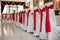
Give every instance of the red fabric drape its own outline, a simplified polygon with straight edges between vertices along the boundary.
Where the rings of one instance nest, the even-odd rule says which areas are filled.
[[[22,23],[22,12],[23,11],[19,12],[19,22]]]
[[[14,22],[15,18],[15,14],[13,12],[11,15],[10,13],[10,17]]]
[[[48,7],[46,6],[45,10],[46,8],[45,12],[46,10],[46,32],[51,32],[51,28],[49,16],[50,12],[49,14],[49,9],[53,9],[53,5],[51,5]]]
[[[12,14],[10,14],[10,18],[12,21]]]
[[[26,11],[24,9],[23,13],[22,17],[23,15],[23,24],[25,24],[25,15]]]
[[[40,32],[42,32],[42,23],[43,13],[45,10],[45,8],[41,9],[40,10]]]
[[[16,15],[19,16],[18,20],[17,20],[19,23],[21,23],[20,19],[21,21],[20,12]],[[18,20],[19,20],[19,21]]]
[[[3,13],[2,15],[2,20],[3,18]]]
[[[10,19],[10,16],[9,16],[10,14],[6,14],[6,19],[8,16]]]
[[[35,11],[34,9],[34,30],[36,30],[36,12],[40,12],[39,11],[37,8]]]
[[[3,19],[6,19],[7,15],[5,14],[3,14]]]
[[[17,11],[16,16],[16,23],[18,20],[17,21],[18,17],[19,13]]]
[[[31,11],[32,10],[28,10],[27,15],[27,25],[28,27],[28,22],[29,14]]]

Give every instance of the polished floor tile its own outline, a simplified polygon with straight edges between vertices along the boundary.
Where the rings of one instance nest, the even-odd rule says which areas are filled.
[[[34,37],[32,34],[29,34],[29,33],[25,32],[24,31],[14,25],[14,23],[12,21],[3,21],[1,22],[1,28],[0,29],[2,30],[0,31],[0,33],[2,33],[0,37],[0,40],[39,40],[39,38],[38,37]],[[2,29],[1,29],[2,28]]]

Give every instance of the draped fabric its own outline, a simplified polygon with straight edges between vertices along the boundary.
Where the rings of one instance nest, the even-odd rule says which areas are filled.
[[[35,9],[34,12],[34,34],[32,35],[36,36],[39,36],[40,34],[40,16],[39,9]]]
[[[45,24],[46,26],[46,14],[45,9],[45,5],[44,4],[40,6],[40,39],[47,39],[46,27]]]
[[[12,14],[10,14],[10,18],[12,21]]]
[[[25,24],[25,15],[26,11],[24,10],[22,14],[22,19],[24,26]]]
[[[56,26],[57,26],[55,16],[54,12],[54,8],[53,4],[49,6],[49,13],[51,17],[50,17],[52,21],[53,21]],[[51,21],[50,20],[50,22],[51,22]]]
[[[18,13],[16,13],[16,21],[17,23],[17,19]]]
[[[51,40],[59,40],[58,34],[59,34],[57,30],[58,26],[56,25],[56,21],[54,11],[54,7],[52,3],[49,7],[48,5],[49,9],[49,11],[50,19],[51,28],[51,32],[48,33],[48,39]]]
[[[15,22],[15,14],[13,14],[15,13],[11,14],[13,22],[14,20]]]
[[[34,30],[36,30],[36,11],[34,9]]]
[[[22,25],[22,10],[19,14],[19,21]]]
[[[51,28],[51,32],[48,33],[48,40],[53,40],[53,33],[56,34],[53,32],[54,30],[53,29],[56,26],[54,25],[55,23],[53,23],[54,21],[53,21],[55,19],[52,17],[55,16],[53,15],[54,13],[52,13],[52,11],[50,9],[53,9],[53,4],[47,7],[49,8],[49,19],[50,19],[50,25],[51,27],[50,28]],[[53,15],[53,16],[52,16]]]
[[[50,6],[44,5],[45,6],[42,10],[40,9],[41,18],[40,22],[41,20],[40,25],[40,39],[47,39],[47,37],[50,39],[52,37],[48,36],[52,34],[50,33],[52,29],[51,24],[51,19],[50,21],[51,14],[50,16],[51,12],[49,14],[49,10],[51,6],[50,4]],[[49,32],[49,33],[48,34],[48,32]]]
[[[27,32],[34,32],[34,24],[33,15],[31,11],[29,14],[28,23]]]
[[[21,21],[21,12],[19,12],[19,24]],[[17,14],[17,16],[18,16],[18,15]]]
[[[27,25],[28,27],[28,22],[29,14],[31,11],[32,10],[28,10],[27,15]]]
[[[8,14],[6,14],[6,18],[10,18],[10,15]]]
[[[9,15],[10,17],[11,20],[11,14]]]
[[[16,16],[17,20],[16,18],[16,21],[19,22],[19,13],[17,13]]]
[[[16,12],[15,14],[15,25],[16,23]]]
[[[27,26],[27,13],[25,13],[25,26]]]
[[[42,32],[42,24],[43,16],[43,12],[45,12],[45,8],[41,9],[40,10],[40,32]]]
[[[25,13],[25,23],[24,21],[25,30],[27,30],[27,13]]]
[[[46,6],[45,8],[46,14],[46,32],[51,32],[50,24],[49,13],[49,7]]]
[[[7,15],[6,14],[2,14],[2,19],[6,19]]]
[[[2,15],[2,20],[3,18],[3,13]]]
[[[22,27],[21,27],[23,30],[27,30],[25,23],[25,15],[26,11],[24,10],[22,10]]]
[[[34,9],[34,30],[36,30],[36,12],[40,12],[39,11],[37,8],[35,11]]]
[[[19,13],[17,11],[16,16],[16,26],[19,26],[19,22],[20,24],[19,19]]]
[[[49,15],[51,15],[51,18],[53,18],[54,24],[57,26],[55,15],[54,9],[54,5],[53,4],[49,6],[49,8],[50,12],[48,13],[53,12]]]
[[[7,14],[5,14],[5,20],[7,18]]]

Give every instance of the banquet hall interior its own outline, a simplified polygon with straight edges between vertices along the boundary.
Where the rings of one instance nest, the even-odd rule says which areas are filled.
[[[60,0],[0,0],[0,40],[60,40]],[[48,27],[50,27],[50,32],[48,28]],[[46,32],[47,36],[44,34]],[[52,9],[51,6],[51,5],[53,5]],[[43,24],[47,24],[47,26],[45,25]],[[50,26],[49,23],[48,22],[50,22]],[[47,29],[49,31],[46,31]],[[41,14],[42,12],[42,16]],[[42,32],[41,30],[42,28]]]

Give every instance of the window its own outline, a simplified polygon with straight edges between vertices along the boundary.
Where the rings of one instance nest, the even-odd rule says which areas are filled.
[[[5,5],[4,10],[3,8],[3,13],[7,13],[7,14],[11,13],[9,14],[14,13],[15,10],[15,13],[20,12],[22,9],[23,11],[23,5]]]

